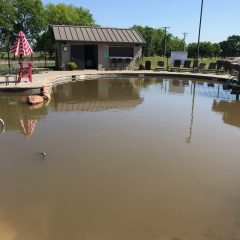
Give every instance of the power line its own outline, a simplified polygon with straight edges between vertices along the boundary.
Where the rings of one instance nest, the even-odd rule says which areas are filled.
[[[164,49],[164,57],[166,57],[167,45],[167,37],[166,39],[167,33],[167,29],[170,29],[170,27],[165,27],[167,26],[163,27],[161,28],[163,28],[165,33],[165,37],[163,38],[165,38]]]

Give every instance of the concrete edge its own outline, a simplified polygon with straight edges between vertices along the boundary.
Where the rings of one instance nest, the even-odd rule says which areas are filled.
[[[170,72],[139,72],[125,73],[127,72],[121,73],[116,73],[110,72],[112,73],[100,73],[94,74],[96,73],[90,74],[92,73],[81,74],[73,73],[69,75],[62,76],[53,78],[47,80],[47,84],[46,84],[50,90],[58,85],[59,85],[75,81],[79,81],[90,80],[105,78],[131,78],[136,77],[134,78],[163,77],[178,78],[182,79],[183,78],[191,80],[195,80],[197,79],[201,81],[202,80],[225,82],[228,78],[229,77],[219,75],[215,75],[197,74],[186,73]],[[0,88],[0,92],[23,92],[27,93],[40,94],[40,91],[41,87],[39,86],[37,87],[10,87]]]

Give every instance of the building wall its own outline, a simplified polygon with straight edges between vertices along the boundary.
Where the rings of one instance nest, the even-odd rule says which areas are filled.
[[[138,64],[140,60],[141,62],[142,56],[142,45],[137,45],[139,46],[134,46],[134,60],[131,62],[130,67],[134,69],[135,68],[139,69],[138,68]]]
[[[57,56],[56,63],[56,67],[59,69],[64,69],[65,67],[65,63],[71,61],[71,45],[81,45],[81,43],[71,43],[67,42],[65,43],[57,43],[55,44],[57,53],[56,58]],[[106,69],[106,70],[110,69],[109,50],[109,45],[107,44],[98,44],[98,70],[102,70]],[[126,65],[124,66],[128,69],[137,69],[138,67],[138,62],[141,60],[142,56],[142,45],[137,45],[133,47],[133,60],[131,60],[127,66]],[[68,51],[64,51],[63,48],[67,46]]]
[[[57,69],[60,69],[61,64],[60,60],[61,62],[61,54],[60,43],[55,43],[56,54],[55,61],[55,65]]]
[[[107,44],[99,44],[98,47],[98,70],[105,69],[109,69],[110,62],[109,61],[109,45]]]
[[[62,69],[62,71],[65,67],[65,63],[70,61],[71,60],[70,53],[70,43],[57,43],[55,44],[57,53],[56,67],[59,69]],[[63,48],[63,47],[67,47],[68,51],[64,51]]]

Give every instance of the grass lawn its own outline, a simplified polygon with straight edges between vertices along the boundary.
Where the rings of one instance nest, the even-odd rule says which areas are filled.
[[[151,61],[151,68],[154,69],[156,68],[158,60],[159,61],[164,61],[166,67],[167,65],[167,58],[156,56],[152,56],[154,57],[144,57],[142,62],[141,62],[145,67],[145,62],[147,61]],[[213,62],[217,62],[216,61],[221,59],[219,58],[203,58],[199,60],[201,61],[199,62],[206,63],[207,65],[208,68],[209,63]],[[171,66],[171,60],[169,57],[168,62],[168,66]],[[190,59],[193,63],[193,58],[189,58],[189,61]]]

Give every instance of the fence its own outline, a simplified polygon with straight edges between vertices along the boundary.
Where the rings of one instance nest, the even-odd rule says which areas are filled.
[[[47,52],[39,49],[36,49],[32,55],[30,56],[24,56],[23,59],[25,61],[31,61],[33,66],[35,67],[39,67],[54,68],[55,66],[55,56],[54,54],[50,56]],[[20,58],[18,57],[16,57],[12,54],[10,54],[6,52],[1,52],[0,55],[0,75],[8,73],[11,69],[11,61],[16,61]]]

